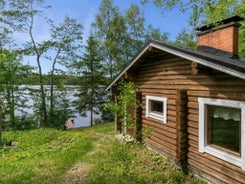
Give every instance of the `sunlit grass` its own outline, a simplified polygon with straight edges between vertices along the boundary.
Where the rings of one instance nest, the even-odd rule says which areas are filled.
[[[18,145],[14,148],[5,147],[0,150],[0,183],[43,183],[51,178],[61,174],[61,173],[66,171],[70,167],[84,155],[92,149],[92,142],[89,136],[82,132],[72,131],[63,131],[52,129],[41,129],[43,128],[29,131],[7,132],[3,134],[6,139],[11,139],[14,141],[18,142]]]
[[[145,144],[135,143],[130,143],[126,144],[116,139],[114,135],[114,128],[112,123],[108,123],[88,128],[68,131],[64,131],[52,129],[39,129],[27,131],[7,132],[4,133],[4,138],[13,140],[19,143],[16,147],[12,148],[5,147],[0,150],[0,183],[4,183],[8,184],[17,183],[26,184],[30,183],[34,184],[65,183],[87,183],[94,184],[113,183],[113,184],[144,183],[205,183],[192,174],[186,175],[171,162],[167,157],[163,157],[155,152],[146,148]],[[74,174],[69,172],[74,165],[83,167],[80,173]]]

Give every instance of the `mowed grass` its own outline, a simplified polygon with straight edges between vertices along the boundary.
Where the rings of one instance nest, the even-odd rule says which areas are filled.
[[[115,139],[114,128],[111,122],[106,124],[98,125],[91,128],[87,128],[76,130],[64,131],[44,128],[27,131],[7,132],[4,133],[4,138],[18,142],[17,146],[13,148],[4,147],[3,149],[0,149],[0,183],[10,184],[15,183],[25,184],[32,183],[32,184],[39,183],[88,183],[93,184],[113,183],[117,184],[140,183],[206,183],[190,173],[186,175],[173,164],[167,157],[163,157],[155,152],[146,148],[145,144],[135,143],[125,143]]]

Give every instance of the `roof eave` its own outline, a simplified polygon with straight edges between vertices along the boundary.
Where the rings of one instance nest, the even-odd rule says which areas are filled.
[[[244,73],[240,72],[228,67],[223,66],[219,64],[208,62],[208,60],[203,59],[196,56],[193,56],[189,54],[170,48],[167,47],[157,43],[158,42],[150,42],[133,60],[120,74],[116,77],[106,89],[107,91],[122,77],[124,73],[128,71],[138,60],[149,48],[149,47],[153,47],[163,51],[180,57],[191,61],[196,62],[203,65],[217,70],[231,75],[245,80],[245,76]]]
[[[150,42],[144,49],[143,47],[143,50],[135,57],[123,71],[116,77],[106,89],[107,92],[120,78],[121,78],[125,72],[127,72],[130,67],[131,69],[131,65],[132,67],[144,53],[148,50],[150,46],[154,46],[152,44],[154,43]]]

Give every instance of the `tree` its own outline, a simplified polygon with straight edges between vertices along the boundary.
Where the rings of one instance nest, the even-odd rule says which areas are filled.
[[[119,94],[117,97],[117,103],[108,103],[106,107],[108,109],[116,115],[117,115],[118,119],[122,124],[122,131],[124,135],[126,135],[128,129],[134,128],[134,117],[132,117],[131,109],[135,109],[140,106],[140,105],[136,97],[137,90],[137,86],[132,82],[122,82],[118,84],[117,89],[119,93]]]
[[[221,0],[223,1],[205,0],[206,1],[198,0],[195,1],[191,0],[187,1],[181,0],[140,0],[143,4],[147,3],[151,3],[160,8],[163,12],[170,11],[175,8],[184,13],[189,10],[191,13],[189,20],[189,30],[194,30],[201,25],[205,24],[209,24],[238,13],[239,14],[244,16],[244,8],[245,0]],[[195,39],[192,33],[189,35],[187,29],[181,32],[178,37],[175,43],[178,44],[185,45],[193,47],[193,41],[188,40],[183,37],[187,37],[186,36],[190,39]],[[239,54],[244,58],[245,56],[243,50],[245,50],[244,37],[244,23],[242,23],[242,27],[240,29],[240,50]],[[186,41],[189,43],[182,43]]]
[[[124,66],[136,55],[140,48],[144,46],[145,42],[147,42],[150,40],[156,40],[164,42],[168,42],[168,34],[164,32],[161,32],[159,28],[155,28],[151,25],[146,25],[145,22],[144,14],[143,13],[137,5],[131,4],[130,8],[126,11],[125,17],[126,28],[127,28],[124,40],[125,45],[124,48],[125,49],[124,53],[125,57],[124,56],[126,63],[125,61]]]
[[[147,30],[145,34],[145,39],[146,41],[153,40],[161,41],[162,42],[167,43],[169,42],[168,37],[168,33],[164,32],[161,32],[159,28],[154,28],[151,24],[147,26],[146,30]]]
[[[172,43],[173,45],[185,48],[195,48],[196,46],[196,35],[194,31],[186,28],[184,28],[177,36],[174,42]]]
[[[8,2],[8,9],[4,10],[2,13],[5,19],[4,23],[14,30],[22,32],[27,32],[29,36],[29,40],[24,44],[23,53],[27,56],[34,56],[37,63],[38,69],[39,78],[40,90],[37,91],[39,94],[36,101],[38,106],[37,105],[36,110],[39,114],[40,120],[40,126],[48,126],[52,124],[54,113],[54,106],[55,102],[54,91],[54,74],[58,71],[56,67],[58,63],[66,67],[69,65],[68,62],[72,62],[77,55],[77,50],[81,48],[82,32],[82,25],[76,22],[77,21],[66,16],[62,23],[56,26],[51,20],[45,18],[47,25],[50,25],[50,35],[43,40],[39,40],[35,38],[34,31],[34,22],[38,16],[41,16],[45,9],[50,7],[46,5],[44,0],[24,0],[20,1],[10,0]],[[51,82],[50,93],[48,93],[44,86],[44,75],[42,69],[42,63],[50,61],[53,64],[50,70]],[[50,100],[50,106],[48,106],[47,101]]]
[[[123,49],[123,43],[122,41],[124,37],[126,28],[125,25],[124,18],[121,14],[118,8],[118,7],[113,6],[113,0],[103,0],[99,8],[99,13],[97,14],[95,23],[93,23],[93,27],[95,30],[95,37],[97,37],[100,41],[100,54],[102,57],[105,64],[106,68],[105,67],[108,77],[109,75],[109,81],[112,81],[113,79],[123,67],[122,65],[123,52],[122,47]]]
[[[85,47],[85,51],[81,61],[77,62],[75,65],[77,72],[77,74],[81,74],[82,80],[80,80],[80,87],[77,94],[75,96],[79,98],[74,103],[77,107],[78,111],[84,116],[86,116],[86,113],[89,109],[90,113],[90,124],[92,127],[93,123],[93,115],[99,113],[99,108],[105,101],[105,81],[102,63],[102,59],[100,55],[99,54],[99,44],[98,40],[96,40],[92,33],[91,33],[87,41],[87,46]]]
[[[125,62],[124,65],[125,65],[135,56],[139,49],[143,46],[145,39],[145,21],[143,13],[137,5],[131,4],[131,5],[125,14],[126,32],[124,39],[124,46],[125,52],[124,50],[125,60],[124,58]]]
[[[142,4],[149,3],[151,3],[162,10],[162,12],[170,11],[173,9],[177,9],[183,13],[187,11],[191,12],[189,24],[191,26],[197,27],[199,23],[211,23],[215,20],[219,20],[227,16],[229,16],[233,14],[237,6],[242,4],[243,0],[239,1],[240,0],[224,0],[220,1],[208,0],[202,1],[204,0],[194,0],[196,1],[191,0],[187,1],[183,0],[141,0]]]
[[[50,50],[52,50],[52,56],[46,57],[47,58],[52,62],[52,66],[50,72],[51,81],[50,82],[50,107],[49,114],[50,118],[49,118],[51,122],[54,121],[55,115],[54,117],[55,105],[54,82],[55,71],[57,75],[57,73],[56,64],[60,64],[64,66],[70,66],[74,59],[79,57],[77,52],[81,49],[82,45],[82,34],[83,26],[76,21],[75,19],[71,19],[70,17],[66,16],[63,22],[57,26],[56,26],[52,24],[51,29],[51,38],[50,40],[46,42],[47,47],[50,47]],[[63,72],[60,69],[59,72]]]
[[[47,49],[46,45],[44,43],[40,42],[40,43],[36,41],[33,31],[34,27],[34,21],[36,17],[41,15],[41,14],[45,9],[49,7],[44,4],[44,0],[23,0],[21,1],[9,0],[8,5],[9,9],[4,10],[2,13],[5,19],[5,23],[6,23],[13,29],[11,30],[16,30],[22,32],[28,32],[30,39],[24,46],[25,47],[23,51],[26,55],[31,55],[35,56],[38,67],[40,87],[40,95],[41,105],[40,109],[41,125],[47,126],[47,115],[46,96],[44,87],[43,82],[43,76],[41,64],[41,58],[44,53]]]
[[[241,26],[239,30],[239,55],[241,59],[245,59],[245,21],[242,21],[241,24]],[[244,3],[245,5],[245,1],[243,1],[243,6],[236,7],[238,8],[234,11],[238,13],[237,14],[244,18],[245,18],[245,8]]]

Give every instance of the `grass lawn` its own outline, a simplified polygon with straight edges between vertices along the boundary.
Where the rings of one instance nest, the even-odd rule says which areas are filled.
[[[126,145],[116,139],[115,138],[113,123],[109,123],[95,126],[91,128],[86,128],[78,130],[64,131],[52,129],[44,129],[44,128],[27,131],[4,132],[4,138],[13,140],[17,142],[17,146],[13,148],[5,147],[0,150],[0,183],[13,184],[34,184],[36,183],[45,184],[58,183],[56,184],[73,183],[78,183],[101,184],[106,183],[110,184],[147,183],[190,183],[206,183],[197,178],[192,174],[184,175],[182,171],[177,168],[169,159],[158,154],[146,148],[143,144],[135,143],[130,143]]]

